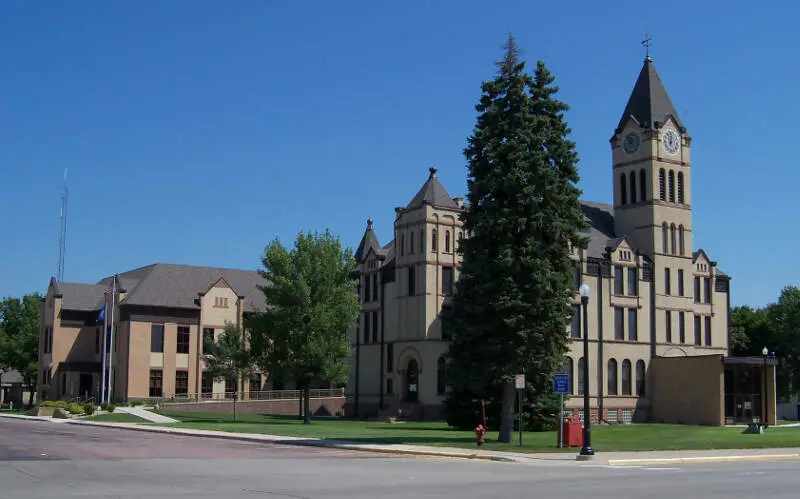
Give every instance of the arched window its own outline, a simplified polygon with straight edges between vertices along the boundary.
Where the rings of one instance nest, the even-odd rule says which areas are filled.
[[[643,396],[646,394],[645,385],[646,374],[645,369],[645,364],[643,360],[638,360],[636,364],[636,376],[637,396]]]
[[[676,254],[676,227],[674,223],[670,226],[671,249],[671,254],[674,255]]]
[[[405,245],[405,235],[403,234],[401,234],[400,239],[400,256],[402,256],[404,255]]]
[[[577,389],[578,391],[578,395],[582,395],[584,392],[584,387],[585,383],[584,376],[584,359],[582,356],[578,361],[578,373],[577,371],[578,385]]]
[[[621,377],[622,387],[622,395],[631,395],[632,388],[631,383],[632,382],[631,375],[631,364],[630,360],[626,359],[622,361],[622,373]]]
[[[684,226],[680,225],[678,229],[678,234],[679,244],[678,242],[679,250],[679,254],[682,256],[686,255],[685,254],[685,235]]]
[[[450,232],[449,230],[445,232],[445,252],[450,252],[450,248],[451,242],[450,237],[451,239]]]
[[[463,235],[463,231],[459,231],[458,236],[458,245],[457,249],[460,251],[462,249]]]
[[[617,369],[617,361],[614,359],[610,359],[607,364],[607,395],[618,395]]]
[[[569,377],[569,393],[574,395],[574,363],[571,357],[567,357],[564,370],[566,375],[567,373]]]
[[[630,177],[630,199],[631,203],[636,203],[637,201],[636,188],[636,176],[635,171],[631,171],[629,175]]]
[[[639,197],[640,201],[645,201],[648,199],[647,194],[647,187],[646,174],[645,169],[641,169],[639,173],[639,177],[640,187]]]
[[[667,254],[668,246],[668,227],[666,222],[665,221],[662,225],[662,252],[663,254]]]
[[[669,202],[675,203],[675,178],[674,171],[670,169],[669,174]]]
[[[432,251],[436,252],[438,250],[437,249],[438,232],[436,228],[432,229],[432,236],[431,245]]]
[[[666,199],[666,187],[665,189],[666,178],[665,169],[661,168],[659,171],[659,194],[660,200],[665,201]]]
[[[410,238],[409,251],[410,254],[414,254],[415,248],[414,241],[414,233],[412,229],[409,234]]]
[[[624,173],[620,173],[620,193],[621,205],[627,204],[627,185],[625,175]]]
[[[446,388],[446,362],[444,356],[438,358],[437,365],[437,394],[441,395],[445,394]]]
[[[684,204],[684,177],[682,172],[678,172],[677,176],[678,190],[678,203],[683,204]]]

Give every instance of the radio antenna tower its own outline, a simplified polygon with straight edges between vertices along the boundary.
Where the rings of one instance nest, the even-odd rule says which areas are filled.
[[[62,191],[61,200],[62,203],[60,211],[59,224],[59,242],[58,259],[56,279],[57,282],[63,282],[64,274],[64,266],[67,224],[67,207],[68,197],[67,174],[67,170],[65,167],[64,174],[63,184],[60,190]]]

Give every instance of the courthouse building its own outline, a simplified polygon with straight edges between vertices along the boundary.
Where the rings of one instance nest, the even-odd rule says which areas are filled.
[[[588,248],[575,250],[575,317],[567,332],[572,345],[563,371],[570,374],[571,394],[566,406],[583,418],[583,391],[588,384],[594,421],[625,422],[646,420],[722,424],[762,419],[762,410],[774,421],[774,359],[729,357],[730,279],[705,250],[693,247],[691,160],[692,139],[674,107],[649,56],[645,61],[619,122],[612,129],[609,177],[613,186],[613,204],[582,201],[582,209],[590,225]],[[440,311],[456,287],[461,257],[457,250],[463,232],[459,218],[464,200],[451,197],[431,169],[427,181],[407,206],[395,208],[394,239],[381,246],[369,221],[356,253],[362,309],[358,327],[352,331],[351,375],[347,388],[351,411],[362,415],[405,415],[412,418],[440,418],[447,389],[444,355],[451,340],[441,328]],[[586,282],[591,290],[588,308],[588,331],[583,331],[577,287]],[[583,380],[583,334],[590,340],[589,379]]]

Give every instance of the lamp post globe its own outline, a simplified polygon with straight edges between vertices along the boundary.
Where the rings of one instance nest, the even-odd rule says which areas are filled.
[[[588,304],[590,296],[590,286],[586,283],[582,283],[579,289],[583,313],[583,367],[582,371],[583,381],[584,411],[583,409],[583,443],[579,453],[579,459],[589,459],[594,456],[595,452],[591,445],[591,415],[589,391],[589,353],[588,330]]]

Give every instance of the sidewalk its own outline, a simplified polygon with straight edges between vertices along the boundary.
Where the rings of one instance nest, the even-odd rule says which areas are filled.
[[[71,424],[78,424],[150,432],[277,444],[313,446],[382,453],[484,460],[533,465],[574,465],[637,466],[661,464],[678,464],[765,460],[800,459],[800,448],[756,449],[730,449],[691,451],[606,452],[599,451],[592,461],[576,461],[577,449],[563,452],[519,453],[484,450],[433,446],[367,443],[296,437],[241,433],[144,425],[136,423],[116,423],[79,420],[59,420],[43,417],[0,414],[0,417],[40,420]]]

